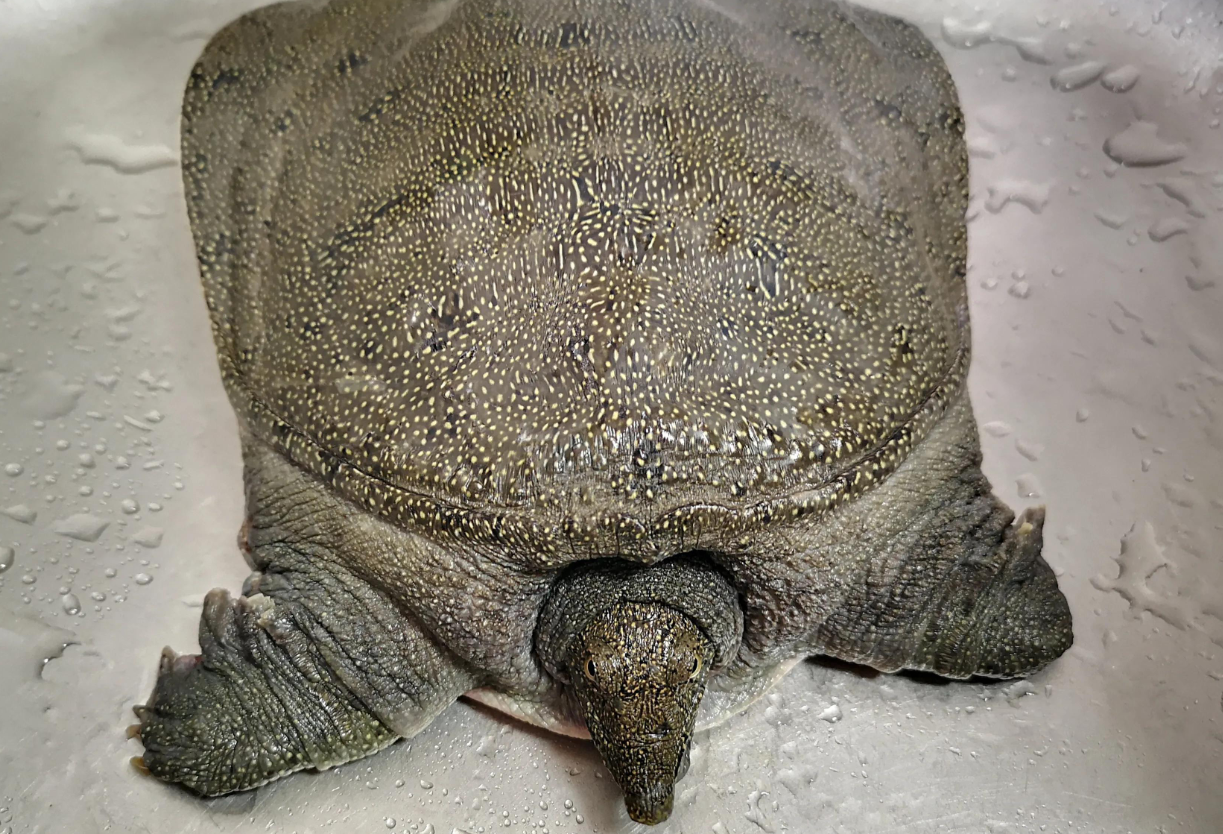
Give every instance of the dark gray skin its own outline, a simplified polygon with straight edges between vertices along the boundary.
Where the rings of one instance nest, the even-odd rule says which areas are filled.
[[[206,596],[197,655],[165,653],[152,697],[137,712],[147,771],[205,796],[253,788],[294,771],[344,764],[417,732],[463,695],[545,728],[593,739],[636,820],[656,824],[670,815],[693,733],[745,709],[802,658],[822,654],[888,671],[919,669],[956,679],[1032,675],[1072,643],[1071,613],[1041,552],[1043,508],[1015,515],[990,492],[965,383],[970,344],[965,280],[967,157],[956,93],[938,53],[914,28],[888,17],[818,0],[770,0],[724,8],[706,0],[453,0],[337,0],[272,6],[243,17],[213,38],[192,74],[183,101],[183,182],[221,373],[242,434],[247,517],[239,542],[253,571],[237,600],[219,589]]]
[[[666,820],[672,811],[673,785],[687,769],[689,746],[709,674],[719,672],[739,648],[744,627],[735,588],[705,554],[680,556],[647,569],[617,560],[588,561],[567,573],[549,596],[541,612],[535,639],[536,652],[551,676],[571,689],[575,706],[610,772],[623,790],[629,815],[636,821],[652,824]]]
[[[673,783],[684,775],[697,712],[714,652],[712,645],[687,617],[662,604],[628,603],[608,612],[584,632],[571,663],[571,682],[593,742],[622,789],[629,816],[640,823],[655,824],[668,819],[673,808]]]

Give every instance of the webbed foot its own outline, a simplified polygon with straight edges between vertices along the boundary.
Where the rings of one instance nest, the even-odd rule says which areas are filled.
[[[206,597],[200,631],[201,655],[179,655],[167,648],[162,653],[156,685],[147,704],[134,710],[140,722],[128,731],[143,742],[146,751],[136,766],[163,780],[176,782],[201,795],[212,796],[255,787],[305,767],[325,768],[366,755],[390,743],[397,737],[359,702],[303,640],[294,637],[276,615],[274,602],[265,597],[231,599],[225,591],[213,591]]]

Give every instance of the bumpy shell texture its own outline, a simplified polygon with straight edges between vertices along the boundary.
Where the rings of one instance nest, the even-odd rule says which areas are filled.
[[[395,523],[492,545],[505,557],[544,566],[604,554],[652,560],[688,549],[720,547],[778,518],[817,513],[887,476],[920,440],[964,381],[969,343],[964,282],[967,166],[954,88],[932,46],[907,25],[866,11],[797,2],[555,2],[551,0],[361,0],[278,8],[242,19],[214,41],[190,80],[184,106],[183,156],[189,209],[224,380],[242,421],[255,433],[364,509]]]

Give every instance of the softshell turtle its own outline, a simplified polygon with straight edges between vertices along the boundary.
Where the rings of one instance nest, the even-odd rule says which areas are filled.
[[[819,653],[888,671],[915,668],[951,678],[1027,676],[1071,644],[1070,611],[1041,553],[1043,510],[1015,515],[990,492],[965,384],[970,342],[965,282],[967,158],[955,88],[935,48],[908,23],[825,0],[337,0],[276,5],[246,15],[213,38],[190,77],[183,104],[182,153],[187,204],[223,380],[238,417],[244,457],[247,516],[239,541],[254,571],[237,600],[217,589],[205,598],[198,656],[164,653],[155,690],[138,712],[147,770],[206,796],[252,788],[297,770],[343,764],[417,732],[463,694],[535,725],[593,739],[635,820],[652,824],[668,818],[693,733],[743,709],[802,659]]]

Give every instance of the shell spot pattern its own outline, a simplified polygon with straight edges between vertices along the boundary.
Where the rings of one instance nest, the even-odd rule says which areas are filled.
[[[191,77],[184,105],[184,154],[188,200],[223,375],[231,395],[252,429],[361,506],[401,523],[439,527],[492,541],[527,540],[540,552],[636,541],[651,556],[698,543],[709,504],[758,520],[819,510],[876,482],[897,466],[962,383],[968,348],[964,290],[966,163],[952,85],[927,43],[902,26],[864,12],[879,43],[856,34],[863,21],[839,8],[814,32],[801,3],[776,3],[733,20],[710,5],[685,2],[595,3],[535,13],[526,1],[366,4],[351,21],[342,2],[306,15],[292,37],[279,36],[258,72],[215,45]],[[852,35],[859,46],[847,54],[831,45]]]

